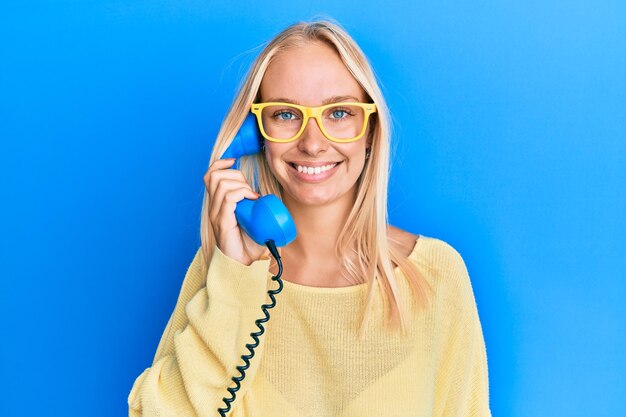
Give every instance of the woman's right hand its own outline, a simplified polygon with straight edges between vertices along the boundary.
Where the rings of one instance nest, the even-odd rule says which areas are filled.
[[[266,252],[267,248],[256,243],[238,226],[234,213],[237,203],[245,198],[252,200],[257,199],[260,195],[254,192],[246,181],[243,175],[239,170],[229,169],[236,161],[232,158],[215,161],[209,168],[204,177],[205,186],[209,195],[209,216],[218,248],[227,256],[244,264],[249,265],[260,258]]]

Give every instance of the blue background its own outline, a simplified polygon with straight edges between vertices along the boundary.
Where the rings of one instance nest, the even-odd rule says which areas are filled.
[[[121,416],[127,413],[126,399],[135,378],[151,363],[159,339],[176,300],[184,274],[200,242],[198,233],[204,174],[218,127],[243,75],[262,44],[291,22],[320,15],[334,17],[347,28],[368,55],[381,81],[394,118],[396,145],[389,204],[391,222],[413,232],[446,240],[464,256],[472,280],[488,350],[493,416],[625,416],[626,323],[626,5],[619,1],[445,1],[431,2],[325,1],[309,2],[155,1],[103,1],[3,2],[0,6],[0,176],[2,195],[0,265],[0,383],[2,416]]]

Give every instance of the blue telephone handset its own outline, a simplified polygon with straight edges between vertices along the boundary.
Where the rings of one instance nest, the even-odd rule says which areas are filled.
[[[238,224],[250,238],[260,245],[265,245],[267,240],[273,240],[277,247],[285,246],[294,240],[296,236],[296,229],[295,224],[289,212],[280,199],[274,195],[269,194],[256,200],[244,199],[237,204],[235,214]],[[249,113],[228,149],[224,153],[222,158],[235,158],[260,152],[262,139],[254,115]]]
[[[254,356],[254,349],[261,343],[259,338],[264,332],[263,323],[267,322],[270,317],[268,310],[274,307],[276,303],[275,297],[282,289],[283,284],[280,278],[282,274],[282,263],[277,248],[286,245],[296,238],[296,229],[295,224],[289,212],[280,199],[274,195],[270,194],[254,200],[245,199],[236,204],[235,215],[239,225],[258,245],[267,245],[278,266],[278,274],[271,278],[279,284],[279,288],[268,291],[268,295],[273,302],[260,306],[265,317],[254,321],[260,331],[249,334],[255,343],[246,344],[250,354],[240,356],[245,364],[236,367],[240,374],[231,378],[236,385],[227,389],[231,397],[221,399],[226,406],[217,410],[221,417],[225,417],[231,409],[231,404],[235,401],[237,392],[241,386],[241,382],[246,376],[245,372],[249,367],[250,361]],[[255,154],[261,151],[261,138],[254,115],[250,114],[246,118],[228,149],[224,153],[222,158],[238,158],[245,155]]]

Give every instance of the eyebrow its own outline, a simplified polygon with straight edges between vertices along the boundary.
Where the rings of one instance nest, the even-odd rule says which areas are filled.
[[[353,96],[345,95],[347,96],[333,96],[322,101],[322,105],[333,103],[343,102],[348,100],[352,100],[355,102],[359,102],[359,99]],[[281,102],[295,104],[301,104],[296,101],[291,99],[286,98],[282,98],[271,98],[266,101],[269,102]]]

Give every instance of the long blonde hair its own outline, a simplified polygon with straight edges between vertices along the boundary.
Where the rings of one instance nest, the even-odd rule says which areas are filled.
[[[254,62],[221,126],[213,150],[210,163],[218,159],[229,145],[250,109],[251,104],[258,98],[261,81],[269,65],[276,56],[289,48],[311,42],[322,42],[332,47],[369,97],[377,105],[377,114],[370,120],[371,156],[366,161],[363,172],[359,180],[356,201],[339,236],[335,249],[336,253],[343,261],[343,270],[355,284],[368,283],[369,287],[366,306],[363,312],[359,335],[363,335],[363,331],[369,319],[374,292],[374,282],[378,281],[387,313],[387,324],[393,329],[399,329],[405,334],[405,323],[403,301],[400,296],[392,262],[396,264],[410,283],[417,303],[422,306],[427,305],[429,287],[414,264],[397,248],[390,244],[387,235],[387,202],[390,144],[390,119],[387,106],[367,58],[351,37],[338,24],[322,20],[294,24],[285,29],[266,45]],[[241,157],[240,168],[252,188],[263,195],[271,193],[282,198],[282,189],[270,170],[265,158],[260,154]],[[208,215],[208,194],[205,189],[201,217],[201,236],[204,270],[208,267],[216,242]],[[346,253],[353,250],[357,253],[356,262],[350,260]]]

